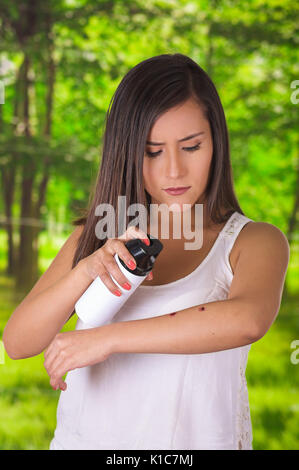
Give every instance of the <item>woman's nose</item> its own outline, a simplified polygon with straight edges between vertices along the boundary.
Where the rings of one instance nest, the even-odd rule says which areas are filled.
[[[173,153],[169,153],[166,159],[166,165],[165,172],[167,177],[172,178],[176,178],[183,177],[186,171],[185,165],[183,161],[182,160],[182,156],[177,152],[171,152]]]

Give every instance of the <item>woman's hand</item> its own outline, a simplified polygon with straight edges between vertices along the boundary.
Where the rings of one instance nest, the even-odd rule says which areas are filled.
[[[44,365],[50,377],[50,384],[55,389],[66,390],[66,384],[62,378],[67,371],[104,361],[110,355],[110,348],[109,337],[104,325],[103,327],[60,333],[56,335],[44,353],[45,360]],[[78,264],[87,277],[92,281],[98,276],[106,286],[113,294],[117,295],[116,291],[121,293],[119,287],[113,281],[112,277],[124,288],[129,290],[130,288],[128,280],[120,270],[113,255],[117,254],[128,266],[132,271],[137,267],[134,259],[124,244],[127,241],[135,238],[139,238],[146,244],[150,244],[147,234],[131,225],[121,237],[108,239],[103,246],[87,257],[80,260]],[[145,279],[152,280],[153,276],[151,271]],[[134,261],[135,265],[130,265],[130,261]]]
[[[80,260],[78,264],[86,275],[92,282],[98,275],[101,280],[114,295],[122,295],[118,285],[113,281],[112,276],[119,285],[128,290],[131,288],[129,281],[119,268],[114,257],[116,253],[132,271],[136,268],[136,263],[134,258],[126,247],[125,242],[134,238],[138,238],[148,245],[150,244],[147,234],[134,226],[130,226],[119,238],[108,238],[103,246],[90,255]],[[145,279],[148,280],[153,280],[152,270]]]
[[[68,385],[63,381],[63,377],[67,371],[101,362],[108,358],[111,352],[109,338],[105,326],[102,327],[94,328],[83,330],[76,330],[68,332],[63,332],[56,335],[44,353],[45,360],[44,365],[50,378],[50,384],[54,390],[60,389],[65,391]]]

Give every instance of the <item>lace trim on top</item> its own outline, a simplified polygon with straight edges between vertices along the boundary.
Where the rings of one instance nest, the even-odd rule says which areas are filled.
[[[242,216],[240,213],[237,212],[236,211],[226,227],[224,229],[222,233],[222,236],[227,238],[234,234],[240,222],[240,220]]]
[[[240,371],[237,404],[236,427],[236,437],[238,449],[252,449],[252,428],[249,404],[248,395],[247,383],[245,374],[249,350],[251,345],[248,345],[240,348]],[[242,214],[236,212],[223,232],[223,237],[227,238],[236,233],[236,230],[243,219]]]
[[[238,399],[236,423],[236,437],[238,445],[238,449],[248,450],[252,449],[252,428],[250,412],[248,396],[247,383],[245,373],[249,349],[251,348],[249,344],[249,348],[246,346],[242,347],[240,353],[240,378],[238,390]]]

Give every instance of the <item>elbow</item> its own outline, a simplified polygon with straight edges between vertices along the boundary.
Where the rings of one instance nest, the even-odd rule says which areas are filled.
[[[14,360],[18,360],[28,358],[32,356],[28,354],[27,355],[18,350],[16,347],[12,345],[4,339],[3,340],[4,348],[6,352],[10,359]]]
[[[5,343],[4,342],[4,347],[7,355],[8,355],[10,359],[14,360],[23,359],[23,357],[19,356],[6,347]]]
[[[266,331],[264,327],[259,324],[261,323],[259,323],[251,321],[249,323],[248,321],[249,326],[247,329],[247,336],[250,342],[251,343],[255,342],[261,339],[266,333]]]
[[[270,307],[265,306],[261,309],[255,308],[253,315],[251,312],[251,316],[254,320],[252,322],[253,326],[250,333],[253,342],[260,340],[267,333],[274,321],[279,311],[279,305],[274,308],[270,306]]]
[[[10,359],[16,360],[21,359],[28,357],[23,355],[16,344],[17,342],[13,333],[9,331],[8,324],[7,324],[4,329],[3,334],[2,341],[3,339],[4,348],[6,352]]]
[[[3,342],[5,351],[9,358],[14,359],[12,360],[20,359],[20,358],[17,353],[17,352],[11,343],[11,342],[9,339],[8,335],[4,329],[2,340],[3,340]]]
[[[39,340],[39,336],[32,334],[29,327],[19,320],[15,314],[16,310],[15,310],[10,317],[5,326],[2,337],[4,348],[9,358],[14,360],[30,358],[39,354],[43,351],[42,346],[42,344]]]
[[[255,342],[262,338],[266,333],[268,329],[268,326],[265,321],[265,316],[261,310],[265,310],[263,309],[257,308],[256,304],[251,302],[244,302],[243,299],[237,308],[240,327],[244,336],[249,343]]]
[[[264,335],[264,333],[262,333],[261,334],[260,329],[256,328],[255,329],[251,328],[249,332],[247,332],[247,334],[248,344],[253,343],[257,341],[263,337]]]
[[[3,340],[4,348],[6,353],[9,357],[9,358],[14,360],[18,359],[22,359],[21,358],[14,349],[9,343],[5,337],[3,335]]]

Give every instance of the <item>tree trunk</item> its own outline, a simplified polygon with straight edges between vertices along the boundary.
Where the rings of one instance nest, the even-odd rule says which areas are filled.
[[[8,166],[2,169],[1,178],[3,193],[4,207],[6,219],[5,225],[5,229],[7,233],[7,256],[6,275],[15,275],[17,271],[17,257],[16,248],[13,241],[14,226],[12,221],[13,215],[12,208],[14,199],[17,164],[18,157],[17,153],[13,151],[10,155],[10,161]],[[21,89],[24,73],[24,61],[18,70],[16,81],[14,104],[14,110],[12,124],[14,136],[17,136],[17,126],[19,122],[22,122],[23,117],[21,107],[22,94]],[[0,127],[2,126],[2,122],[0,122]],[[2,110],[1,105],[0,110]]]
[[[32,224],[30,220],[34,217],[34,213],[32,204],[33,200],[32,196],[35,174],[35,166],[31,155],[28,160],[22,164],[21,168],[22,172],[21,191],[20,229],[20,239],[19,252],[18,267],[16,279],[16,289],[26,291],[31,288],[37,276],[37,266],[32,255],[35,243],[33,237],[34,234]],[[23,117],[24,133],[29,142],[31,137],[29,105],[29,77],[30,61],[27,51],[24,58],[23,101]]]
[[[3,195],[5,214],[6,218],[5,229],[7,233],[7,244],[8,248],[7,253],[6,275],[13,275],[15,272],[15,254],[13,240],[12,208],[14,194],[15,180],[15,169],[11,167],[7,168],[3,168],[1,172],[1,179],[3,191]]]
[[[22,187],[22,196],[21,219],[26,218],[32,218],[32,223],[28,224],[24,223],[21,225],[20,242],[19,268],[16,283],[16,287],[26,291],[32,287],[39,277],[38,266],[38,242],[39,234],[42,229],[40,222],[41,218],[41,208],[45,201],[47,188],[49,177],[50,157],[45,155],[43,161],[43,171],[41,180],[38,188],[36,188],[37,199],[36,203],[33,202],[34,182],[34,175],[35,169],[33,163],[30,163],[28,176],[23,178]],[[48,55],[47,72],[48,70],[47,81],[46,110],[45,126],[43,132],[44,137],[50,139],[51,134],[52,120],[53,98],[55,78],[55,65],[53,55],[53,49],[52,24],[50,14],[47,23]],[[28,117],[26,129],[26,135],[30,138],[29,116],[29,112],[23,114]],[[29,108],[27,105],[27,112]]]
[[[20,226],[20,239],[19,252],[18,269],[16,279],[16,288],[20,290],[28,291],[31,287],[36,279],[37,273],[37,267],[34,262],[33,255],[34,244],[32,220],[34,217],[32,203],[32,194],[34,178],[34,168],[32,162],[28,165],[24,165],[23,170],[23,176],[21,190],[21,210],[20,217],[21,221]]]
[[[12,275],[14,271],[13,244],[13,228],[11,220],[12,220],[12,214],[13,192],[15,180],[14,168],[10,167],[1,169],[1,181],[3,194],[4,208],[6,219],[4,226],[7,233],[8,258],[6,268],[6,275]],[[3,129],[2,108],[0,105],[0,133]]]

